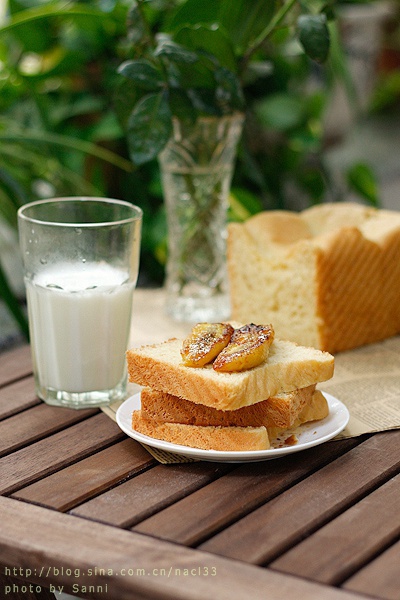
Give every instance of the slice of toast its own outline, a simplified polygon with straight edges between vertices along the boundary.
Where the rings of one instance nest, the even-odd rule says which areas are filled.
[[[265,450],[269,448],[269,441],[266,427],[225,427],[201,426],[172,423],[162,423],[146,418],[141,415],[141,411],[134,411],[132,417],[132,425],[133,429],[145,435],[158,439],[181,445],[207,450],[226,451],[242,451]]]
[[[143,417],[159,422],[171,422],[191,425],[206,426],[229,426],[274,427],[287,428],[291,427],[304,407],[310,403],[315,389],[315,384],[302,389],[276,395],[266,400],[231,411],[223,411],[189,401],[167,393],[147,388],[141,390],[141,409]]]
[[[315,390],[309,402],[303,407],[298,416],[292,424],[290,428],[292,431],[297,427],[305,423],[317,421],[324,419],[329,413],[329,408],[328,403],[324,395],[319,390]],[[284,435],[288,428],[270,427],[267,429],[270,441],[272,441],[281,436]]]
[[[180,352],[183,341],[175,338],[162,343],[129,350],[127,354],[127,363],[130,382],[139,384],[221,410],[233,410],[259,402],[277,394],[289,392],[332,378],[334,367],[334,357],[326,352],[311,348],[300,346],[290,341],[274,340],[267,360],[255,367],[241,372],[222,373],[214,371],[211,365],[200,368],[187,367],[182,364]]]
[[[275,427],[269,428],[262,426],[257,427],[245,426],[228,426],[196,425],[158,421],[148,417],[139,410],[132,413],[132,429],[150,437],[181,445],[208,450],[225,451],[238,451],[267,450],[271,447],[270,439],[274,442],[276,438],[284,436],[288,429]],[[289,430],[292,438],[294,428],[306,422],[319,420],[327,416],[329,411],[327,402],[323,394],[317,390],[313,394],[310,400],[299,414],[295,422]]]

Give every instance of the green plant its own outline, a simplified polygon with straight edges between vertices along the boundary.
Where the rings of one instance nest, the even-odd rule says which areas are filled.
[[[62,4],[58,2],[22,2],[11,0],[9,4],[9,19],[0,30],[0,217],[16,229],[18,207],[26,202],[50,195],[108,195],[110,188],[107,178],[112,169],[125,173],[132,172],[132,164],[118,151],[123,134],[113,112],[110,98],[116,76],[112,56],[117,57],[117,44],[124,32],[128,4],[117,3],[113,11],[103,11],[83,4]],[[19,301],[13,292],[0,262],[0,295],[18,322],[23,332],[27,337],[26,318]]]
[[[250,3],[245,0],[188,0],[176,3],[166,3],[162,12],[154,9],[154,4],[145,0],[136,0],[132,5],[128,27],[128,58],[118,67],[122,78],[116,103],[116,109],[126,132],[130,156],[134,164],[141,165],[156,157],[169,139],[174,117],[191,122],[201,115],[222,115],[244,110],[246,114],[246,123],[233,183],[230,218],[241,219],[264,208],[283,208],[291,206],[291,196],[304,195],[313,203],[321,201],[328,196],[334,200],[339,199],[342,191],[335,188],[324,160],[324,143],[323,117],[332,80],[342,78],[351,96],[352,90],[335,23],[335,11],[344,2],[340,0],[312,0],[304,1],[284,0],[254,0]],[[371,193],[364,188],[365,177],[358,178],[347,177],[348,185],[363,198],[371,202]],[[316,74],[320,82],[315,89],[309,87]],[[362,167],[373,177],[368,165]]]
[[[156,157],[165,145],[171,134],[173,117],[193,122],[200,115],[223,115],[245,110],[246,104],[244,89],[249,82],[253,83],[265,70],[263,47],[279,28],[295,28],[298,39],[306,54],[318,62],[324,62],[328,56],[329,46],[328,12],[326,4],[318,2],[299,2],[292,0],[266,2],[238,0],[232,5],[231,0],[188,0],[177,5],[163,16],[162,22],[154,24],[152,4],[145,0],[136,0],[133,4],[130,14],[129,34],[132,58],[122,63],[118,71],[132,84],[124,87],[129,106],[125,106],[128,117],[126,122],[130,156],[135,164],[141,164]]]
[[[147,283],[162,282],[166,257],[166,230],[163,201],[157,162],[154,158],[169,132],[171,114],[190,120],[201,114],[224,114],[237,110],[246,111],[246,126],[239,152],[231,196],[230,219],[242,219],[264,208],[290,207],[291,189],[305,194],[311,203],[322,200],[330,187],[330,176],[323,162],[324,144],[322,117],[329,90],[329,81],[341,71],[343,65],[335,33],[334,11],[340,2],[336,0],[185,0],[156,0],[135,2],[131,0],[86,0],[76,1],[10,0],[7,18],[0,28],[0,216],[16,228],[16,211],[21,204],[45,196],[86,194],[124,198],[141,206],[144,211],[141,265],[141,278]],[[5,276],[0,270],[0,295],[26,331],[26,317]],[[153,128],[143,127],[134,114],[141,102]],[[137,161],[132,123],[144,138]],[[309,82],[317,72],[319,83],[317,89],[309,89]],[[155,147],[148,135],[149,129],[155,132]],[[330,41],[329,59],[322,63]]]

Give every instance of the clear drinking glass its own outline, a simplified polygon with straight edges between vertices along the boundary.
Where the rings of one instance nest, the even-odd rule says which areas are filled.
[[[127,383],[125,354],[128,342],[132,308],[132,298],[138,275],[140,249],[142,210],[128,202],[111,199],[87,197],[65,197],[34,202],[22,206],[18,212],[19,233],[25,276],[31,346],[36,392],[47,404],[77,408],[84,408],[102,405],[125,397]]]

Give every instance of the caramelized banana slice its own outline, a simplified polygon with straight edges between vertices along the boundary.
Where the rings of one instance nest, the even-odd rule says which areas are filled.
[[[259,325],[249,324],[235,330],[232,335],[230,343],[220,353],[212,365],[215,371],[222,372],[227,372],[247,370],[256,366],[265,361],[268,356],[270,347],[274,338],[274,331],[271,325]]]
[[[184,340],[181,351],[182,360],[185,366],[196,367],[201,367],[212,361],[228,344],[235,329],[228,323],[199,323],[193,327],[188,337]]]

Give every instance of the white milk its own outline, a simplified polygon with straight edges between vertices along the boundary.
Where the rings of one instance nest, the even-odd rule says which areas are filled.
[[[42,272],[32,281],[26,281],[32,352],[35,368],[41,387],[71,392],[97,391],[111,389],[121,382],[124,375],[125,360],[130,324],[132,299],[134,284],[128,281],[128,274],[103,263],[88,263],[81,266],[65,264],[61,264]]]

